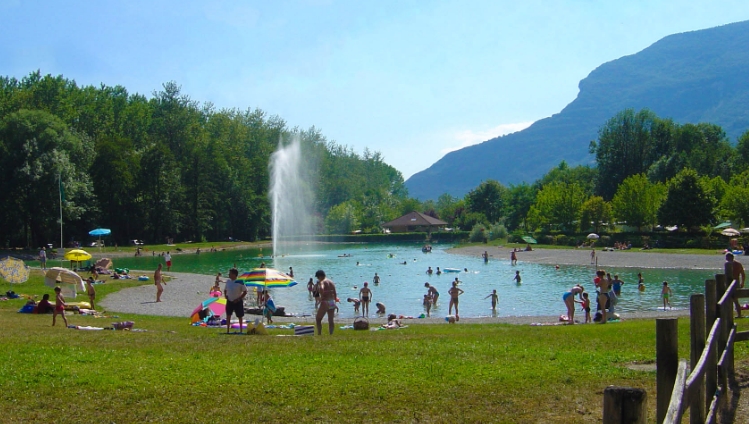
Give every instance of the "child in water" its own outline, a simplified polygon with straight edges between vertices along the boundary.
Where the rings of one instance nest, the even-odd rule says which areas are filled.
[[[496,311],[496,306],[498,302],[498,295],[496,289],[491,293],[491,294],[484,298],[485,299],[492,297],[491,298],[492,310],[495,311]]]
[[[672,293],[667,281],[664,281],[662,290],[663,306],[663,307],[665,311],[667,304],[670,310],[671,307],[669,298]]]
[[[430,311],[432,303],[432,296],[428,293],[424,295],[423,302],[424,309],[426,310],[426,316],[430,318]]]
[[[514,279],[518,285],[520,285],[522,280],[519,271],[516,271],[516,275],[515,275]]]
[[[638,291],[642,292],[646,291],[645,290],[644,280],[641,273],[638,273]]]

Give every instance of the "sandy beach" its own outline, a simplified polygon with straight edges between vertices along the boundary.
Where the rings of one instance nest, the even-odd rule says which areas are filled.
[[[204,275],[172,272],[166,274],[173,278],[166,287],[160,304],[155,302],[155,289],[153,285],[147,285],[126,289],[108,296],[100,302],[101,307],[111,313],[127,313],[149,315],[183,317],[187,318],[193,308],[208,297],[208,289],[212,285],[214,277]],[[717,252],[713,255],[674,253],[658,253],[642,251],[603,251],[596,249],[599,268],[614,267],[703,269],[714,269],[716,273],[721,271],[724,260],[723,255]],[[590,249],[549,249],[537,248],[528,252],[517,252],[519,261],[547,264],[590,266]],[[464,318],[459,322],[468,323],[552,324],[558,322],[558,316],[517,316],[513,317],[498,317]],[[486,249],[491,260],[509,261],[512,247],[494,247],[473,246],[448,250],[452,254],[480,257]],[[622,313],[620,318],[628,319],[685,316],[689,313],[685,310],[652,312]],[[273,318],[279,323],[308,324],[314,322],[314,318],[309,316]],[[421,319],[406,319],[405,324],[426,323],[445,323],[444,316]],[[373,316],[369,318],[371,326],[386,323],[386,318]],[[351,324],[352,319],[336,320],[339,325]],[[253,319],[260,316],[248,315],[246,319]]]

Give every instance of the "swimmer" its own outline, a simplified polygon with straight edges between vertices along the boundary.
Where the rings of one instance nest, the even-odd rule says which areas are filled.
[[[522,279],[520,275],[520,271],[516,271],[516,275],[515,275],[514,279],[518,285],[520,285],[522,281]]]

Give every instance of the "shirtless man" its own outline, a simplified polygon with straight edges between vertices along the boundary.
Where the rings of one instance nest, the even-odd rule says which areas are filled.
[[[359,293],[359,297],[361,301],[362,307],[362,312],[364,316],[368,316],[369,309],[369,305],[372,299],[372,291],[368,287],[368,283],[365,281],[363,286]]]
[[[373,282],[376,286],[377,285],[380,283],[380,277],[377,272],[376,272],[373,278]]]
[[[608,314],[606,307],[609,300],[609,295],[610,285],[611,281],[606,277],[605,271],[599,270],[596,278],[599,291],[597,298],[599,306],[601,310],[602,317],[600,323],[603,324],[607,322]]]
[[[726,254],[726,261],[724,265],[724,271],[727,280],[726,283],[727,286],[731,284],[735,280],[739,281],[739,288],[744,288],[746,275],[742,264],[734,260],[734,255],[730,252]],[[734,296],[733,299],[734,305],[737,313],[737,317],[741,319],[741,308],[738,297]]]
[[[318,335],[321,335],[322,327],[322,319],[327,313],[328,317],[329,329],[329,334],[333,335],[334,327],[334,313],[336,309],[336,302],[337,294],[335,284],[330,280],[326,278],[326,273],[322,270],[318,270],[315,275],[318,280],[318,284],[320,296],[320,306],[317,311],[316,318],[316,324]]]
[[[164,290],[162,283],[165,287],[166,283],[163,281],[162,274],[162,263],[158,263],[157,269],[154,273],[154,283],[157,287],[157,291],[156,302],[161,302],[161,296]]]
[[[431,296],[432,300],[432,305],[436,305],[439,297],[439,293],[436,288],[432,286],[431,286],[427,281],[424,286],[428,289],[428,294]]]
[[[452,308],[454,305],[456,311],[455,313],[456,321],[459,320],[459,313],[458,308],[459,300],[459,296],[465,292],[457,286],[457,282],[453,281],[452,286],[448,291],[448,293],[451,297],[449,305],[449,310],[448,314],[451,314]]]

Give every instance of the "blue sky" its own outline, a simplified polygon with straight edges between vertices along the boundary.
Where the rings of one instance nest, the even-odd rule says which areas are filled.
[[[0,0],[0,74],[20,78],[35,70],[76,80],[81,85],[124,85],[130,92],[150,95],[168,81],[176,81],[193,100],[212,103],[218,108],[258,108],[284,119],[290,127],[318,127],[327,138],[361,153],[366,148],[383,153],[386,161],[402,172],[405,178],[430,166],[447,152],[517,130],[559,111],[577,96],[577,84],[600,64],[637,52],[669,34],[706,28],[749,19],[749,5],[744,1],[673,0],[669,1],[529,0],[522,1],[422,0],[335,1],[331,0],[261,1],[38,1]]]

